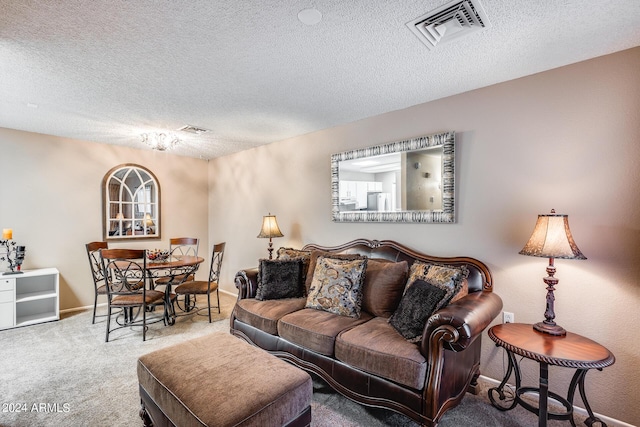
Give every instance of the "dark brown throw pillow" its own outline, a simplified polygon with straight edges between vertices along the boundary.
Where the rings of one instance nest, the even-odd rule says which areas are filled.
[[[368,262],[365,275],[365,280],[363,288],[362,309],[373,315],[387,318],[391,316],[397,308],[400,301],[406,284],[409,267],[406,261],[397,262],[381,259],[377,259],[371,258]]]
[[[389,319],[389,324],[401,334],[406,339],[411,342],[417,342],[421,341],[424,328],[427,320],[436,310],[446,296],[447,291],[441,288],[432,285],[423,280],[418,279],[407,288],[403,296],[397,309]]]
[[[306,293],[308,296],[311,285],[318,257],[323,256],[335,259],[348,260],[353,260],[367,258],[363,256],[356,254],[339,254],[327,251],[313,250],[310,257],[305,283]]]
[[[303,261],[299,259],[291,260],[275,260],[261,259],[259,263],[258,280],[258,284],[256,292],[256,299],[261,300],[265,300],[304,297],[302,277],[302,271]]]

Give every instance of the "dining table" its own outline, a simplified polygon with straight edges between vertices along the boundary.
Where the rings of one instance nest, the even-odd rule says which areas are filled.
[[[154,280],[161,277],[170,277],[171,279],[165,287],[165,298],[167,310],[166,315],[166,320],[169,325],[174,325],[176,317],[175,308],[173,303],[176,297],[171,290],[173,285],[178,285],[186,281],[192,275],[196,272],[200,265],[205,259],[201,257],[188,255],[172,255],[164,260],[147,261],[146,266],[150,289],[154,288]],[[174,281],[177,277],[180,280]]]

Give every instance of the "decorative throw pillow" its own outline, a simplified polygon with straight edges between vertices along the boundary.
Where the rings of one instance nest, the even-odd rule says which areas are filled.
[[[256,299],[261,300],[291,298],[295,298],[304,296],[302,282],[302,260],[275,260],[261,259],[259,263],[258,278],[258,283],[256,293]]]
[[[446,294],[440,305],[436,310],[446,306],[451,300],[461,289],[464,281],[467,277],[469,272],[466,266],[453,266],[427,263],[419,261],[415,261],[412,265],[410,270],[409,277],[407,281],[407,286],[419,279],[423,280],[434,286],[445,290]]]
[[[441,304],[446,295],[447,291],[441,288],[432,285],[423,280],[419,279],[408,286],[403,296],[397,309],[389,319],[389,324],[401,334],[406,339],[411,342],[419,342],[422,338],[422,333],[427,320],[437,309]]]
[[[402,297],[406,282],[409,269],[407,261],[395,262],[388,260],[372,258],[368,260],[363,287],[362,310],[363,310],[375,316],[389,318],[396,309]]]
[[[311,251],[307,251],[298,249],[280,247],[277,252],[277,259],[282,260],[293,260],[298,259],[302,260],[303,264],[302,269],[302,282],[306,283],[307,272],[308,272],[311,255]],[[305,294],[306,296],[306,288],[304,288]]]
[[[454,295],[450,302],[451,303],[455,302],[456,301],[469,294],[468,281],[466,277],[463,281],[459,291]]]
[[[362,289],[368,258],[353,260],[347,260],[325,257],[321,256],[317,259],[307,299],[306,307],[327,311],[338,315],[359,318],[361,309]]]
[[[316,263],[318,258],[322,256],[328,257],[333,259],[352,260],[358,259],[362,259],[367,258],[361,255],[355,254],[338,254],[326,251],[317,250],[313,250],[311,253],[305,284],[306,291],[308,296],[310,290],[311,284],[315,270]]]

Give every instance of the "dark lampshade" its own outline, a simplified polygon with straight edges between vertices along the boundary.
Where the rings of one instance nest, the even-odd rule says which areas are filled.
[[[566,335],[566,330],[555,323],[554,300],[555,302],[554,291],[559,279],[554,277],[556,270],[554,263],[554,258],[567,259],[586,259],[574,242],[568,223],[568,215],[558,214],[552,209],[551,213],[539,215],[533,232],[529,240],[519,253],[524,255],[549,258],[549,264],[546,270],[548,275],[543,281],[547,286],[546,308],[544,321],[534,324],[533,328],[537,331],[553,335]]]
[[[263,216],[263,221],[261,230],[257,237],[260,238],[269,238],[269,244],[268,248],[269,254],[269,259],[272,259],[273,246],[272,239],[276,237],[283,237],[283,234],[279,228],[276,220],[276,216],[270,214],[266,216]]]

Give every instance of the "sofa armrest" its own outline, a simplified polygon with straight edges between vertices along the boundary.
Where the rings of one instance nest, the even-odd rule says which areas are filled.
[[[235,278],[235,285],[238,290],[238,299],[254,298],[256,294],[257,287],[258,281],[258,268],[249,268],[237,272]]]
[[[438,311],[428,319],[423,332],[423,337],[420,350],[427,358],[430,352],[429,347],[433,345],[442,346],[454,351],[462,351],[475,340],[500,312],[502,308],[502,301],[500,297],[492,292],[486,291],[472,293]]]

